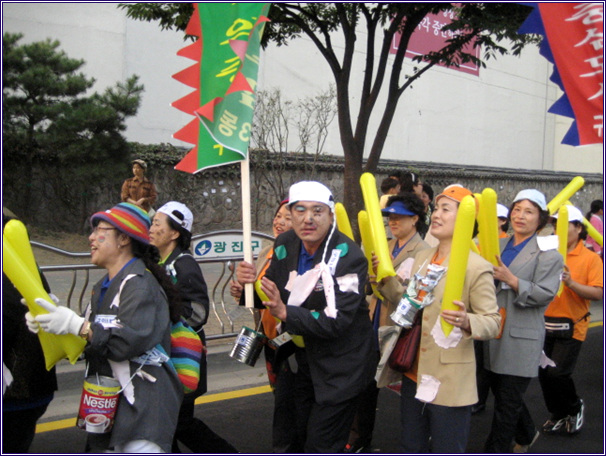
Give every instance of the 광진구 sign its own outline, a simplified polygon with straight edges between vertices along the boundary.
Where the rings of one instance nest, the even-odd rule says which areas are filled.
[[[202,235],[192,240],[192,252],[195,259],[217,259],[226,258],[243,257],[243,239],[242,234],[237,234],[226,232],[219,232],[206,235]],[[272,241],[268,238],[252,235],[252,249],[253,257],[256,257],[263,248],[263,241],[268,242]]]

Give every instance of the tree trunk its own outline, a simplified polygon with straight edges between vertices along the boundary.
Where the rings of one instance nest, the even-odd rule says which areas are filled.
[[[354,153],[345,153],[344,162],[344,199],[343,203],[346,209],[352,228],[355,239],[359,242],[360,238],[358,224],[358,212],[364,208],[363,199],[360,184],[360,177],[362,173],[362,160]]]

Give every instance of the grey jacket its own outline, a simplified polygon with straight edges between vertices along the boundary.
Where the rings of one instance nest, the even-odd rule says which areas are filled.
[[[100,302],[100,292],[104,278],[94,286],[91,301],[91,312],[89,318],[92,324],[93,337],[85,350],[89,376],[97,374],[112,377],[112,371],[107,359],[115,361],[125,361],[141,355],[158,344],[162,345],[166,352],[170,353],[170,335],[171,325],[167,300],[164,292],[156,280],[140,259],[136,259],[127,265],[113,278],[105,295]],[[183,395],[183,387],[175,371],[165,363],[161,366],[145,366],[144,370],[157,379],[155,383],[143,380],[137,375],[133,379],[135,402],[131,405],[124,397],[120,398],[111,437],[110,446],[121,445],[133,440],[143,439],[157,443],[166,453],[171,451],[173,436]],[[97,320],[97,315],[116,315],[122,327],[105,329]],[[120,304],[118,308],[109,306],[119,290],[122,282],[129,273],[137,275],[126,282],[120,294]],[[131,375],[135,372],[140,365],[129,360]]]
[[[559,288],[561,275],[563,268],[563,259],[557,250],[540,251],[535,234],[510,265],[509,270],[519,278],[519,289],[517,293],[502,283],[497,284],[497,301],[500,308],[504,308],[506,312],[504,328],[501,339],[494,339],[485,344],[485,367],[494,373],[526,377],[536,377],[545,336],[544,323],[544,312],[546,307],[553,299]],[[506,247],[509,238],[500,240],[501,251]]]

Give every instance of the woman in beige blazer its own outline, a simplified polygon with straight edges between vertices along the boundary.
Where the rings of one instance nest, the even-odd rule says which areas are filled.
[[[412,369],[402,377],[401,399],[402,447],[403,453],[465,453],[470,426],[471,405],[477,402],[477,395],[473,339],[487,340],[497,336],[500,324],[491,264],[470,251],[461,300],[454,303],[459,306],[459,310],[440,310],[446,279],[445,273],[433,289],[434,300],[423,309],[420,347]],[[412,273],[417,274],[422,281],[427,275],[429,265],[448,267],[456,217],[460,201],[472,192],[456,184],[446,188],[436,199],[436,207],[432,215],[430,232],[439,242],[437,247],[421,251],[416,255]],[[393,301],[398,300],[397,287],[393,287],[393,279],[389,279],[381,291],[386,299]],[[454,326],[452,332],[446,337],[440,326],[441,319]]]

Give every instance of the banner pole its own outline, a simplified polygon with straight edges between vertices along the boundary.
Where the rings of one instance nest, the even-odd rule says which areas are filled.
[[[244,260],[253,265],[252,244],[252,234],[251,213],[250,180],[250,163],[248,153],[246,158],[240,162],[241,164],[241,179],[242,201],[243,244]],[[245,308],[254,308],[253,284],[246,284],[244,289],[245,295]]]

